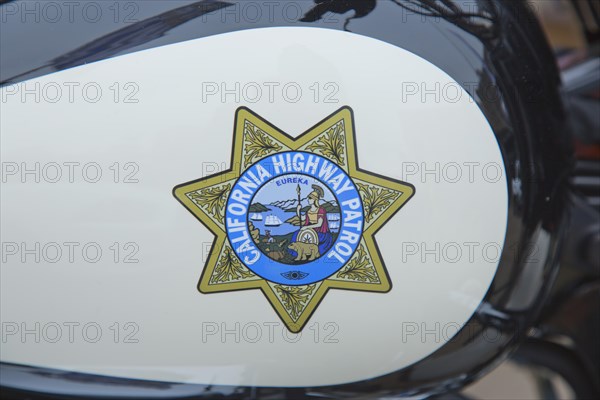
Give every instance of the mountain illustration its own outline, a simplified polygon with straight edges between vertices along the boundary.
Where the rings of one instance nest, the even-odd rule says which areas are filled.
[[[290,211],[290,210],[287,209],[294,208],[291,211],[295,211],[295,207],[296,207],[298,203],[298,199],[292,199],[288,200],[276,201],[269,204],[271,205],[282,208],[286,211]],[[305,201],[308,197],[305,197],[301,199],[301,201]]]
[[[258,202],[250,205],[249,210],[249,211],[254,213],[270,211],[271,209],[262,204]]]
[[[327,213],[340,213],[340,209],[336,201],[332,199],[332,201],[322,203],[321,206],[324,207]],[[285,209],[285,211],[290,212],[296,212],[296,208],[295,207],[287,209]],[[301,209],[303,213],[307,211],[310,207],[311,206],[306,206]]]

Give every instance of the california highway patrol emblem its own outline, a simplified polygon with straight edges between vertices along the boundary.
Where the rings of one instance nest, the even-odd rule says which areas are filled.
[[[290,331],[299,333],[330,288],[377,292],[388,292],[391,285],[383,260],[374,238],[375,233],[414,195],[414,187],[409,184],[361,170],[358,165],[352,109],[345,106],[295,139],[289,136],[246,108],[239,108],[236,113],[231,167],[228,171],[176,186],[173,195],[214,234],[215,238],[198,286],[202,294],[256,288],[260,288]]]

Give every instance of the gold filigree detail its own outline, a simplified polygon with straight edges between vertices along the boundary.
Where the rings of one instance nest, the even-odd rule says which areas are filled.
[[[244,160],[245,166],[249,165],[255,160],[265,156],[282,150],[282,146],[277,143],[265,132],[256,126],[245,120],[244,129],[244,144],[245,142],[244,151]]]
[[[286,310],[294,320],[297,320],[308,303],[316,287],[315,283],[310,285],[298,286],[292,286],[276,285],[274,286]]]
[[[368,254],[365,250],[363,245],[361,244],[357,251],[345,267],[336,274],[337,278],[352,280],[362,282],[379,283],[380,280]]]
[[[224,224],[224,212],[226,200],[232,187],[229,183],[224,185],[208,187],[187,194],[190,199],[198,206],[208,213],[215,217],[221,224]]]
[[[328,158],[341,166],[345,166],[345,161],[344,157],[345,153],[344,127],[343,120],[341,120],[327,130],[320,138],[306,147],[307,150],[318,153]]]
[[[372,185],[360,183],[357,182],[358,189],[363,202],[364,216],[367,223],[371,222],[377,215],[385,211],[395,201],[400,197],[401,193],[396,191]]]
[[[242,264],[235,254],[230,246],[225,245],[224,249],[215,268],[210,280],[211,284],[222,283],[240,280],[256,276]]]

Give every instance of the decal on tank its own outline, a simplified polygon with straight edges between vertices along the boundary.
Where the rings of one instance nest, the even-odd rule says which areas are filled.
[[[376,232],[414,196],[415,189],[411,184],[359,169],[359,155],[356,149],[353,115],[351,107],[343,107],[295,139],[243,106],[236,111],[230,170],[176,186],[173,195],[214,234],[215,238],[198,285],[200,293],[213,293],[260,288],[290,332],[300,332],[330,288],[385,293],[392,288],[384,261],[385,255],[380,253],[375,238]]]

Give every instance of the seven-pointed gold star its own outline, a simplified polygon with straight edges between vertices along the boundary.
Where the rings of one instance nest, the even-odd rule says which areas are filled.
[[[414,195],[415,189],[412,185],[362,170],[358,166],[352,109],[343,107],[304,133],[294,139],[247,108],[242,107],[237,110],[234,132],[231,166],[227,171],[176,186],[173,191],[175,197],[214,234],[215,238],[198,285],[199,292],[211,293],[260,288],[291,333],[301,331],[329,289],[343,289],[374,292],[388,292],[391,288],[391,283],[383,260],[373,235]],[[266,280],[252,272],[235,254],[225,231],[225,207],[230,191],[244,171],[262,158],[286,151],[306,151],[325,157],[341,168],[350,176],[357,188],[363,203],[364,221],[362,238],[355,252],[344,266],[327,279],[307,285],[288,286]]]

